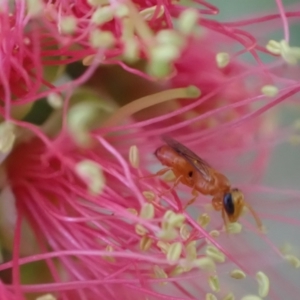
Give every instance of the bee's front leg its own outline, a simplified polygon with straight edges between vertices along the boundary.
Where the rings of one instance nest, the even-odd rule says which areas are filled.
[[[194,203],[199,194],[195,187],[191,190],[193,191],[191,192],[194,197],[188,201],[186,205],[185,204],[184,209],[185,209],[189,206]]]

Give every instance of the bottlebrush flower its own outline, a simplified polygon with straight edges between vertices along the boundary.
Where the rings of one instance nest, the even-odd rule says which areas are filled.
[[[287,233],[300,223],[283,204],[269,200],[266,196],[299,197],[299,192],[265,187],[258,183],[264,174],[273,145],[288,138],[297,126],[274,131],[272,119],[264,113],[285,100],[292,104],[299,87],[296,70],[288,77],[285,70],[298,59],[298,47],[289,47],[287,31],[283,42],[256,41],[254,33],[238,28],[244,25],[276,19],[286,24],[286,15],[280,6],[280,13],[231,23],[221,23],[207,19],[204,15],[217,12],[216,7],[199,0],[200,9],[185,9],[178,3],[79,1],[15,1],[12,18],[19,29],[17,37],[27,34],[32,37],[32,48],[22,44],[22,53],[27,53],[32,60],[28,65],[19,59],[16,77],[2,76],[4,106],[3,113],[4,121],[0,128],[1,174],[1,196],[0,225],[3,245],[11,256],[0,266],[0,270],[12,269],[11,281],[1,285],[1,299],[23,299],[24,295],[41,300],[50,299],[212,299],[232,299],[255,300],[268,297],[277,299],[298,297],[297,277],[293,278],[291,267],[299,268],[300,264],[295,248],[278,250],[280,242],[272,236],[279,228]],[[244,191],[247,199],[259,214],[267,228],[268,236],[256,229],[246,209],[238,223],[230,224],[226,233],[220,212],[213,211],[210,197],[199,195],[192,207],[184,209],[192,191],[181,184],[172,190],[166,181],[174,181],[174,174],[167,174],[167,179],[146,177],[160,167],[153,154],[162,143],[161,134],[172,134],[208,161]],[[156,80],[159,92],[118,107],[83,84],[93,76],[99,62],[119,64],[126,70],[146,79]],[[11,117],[9,109],[17,104],[28,104],[44,96],[55,111],[40,127]],[[45,66],[62,66],[82,60],[89,68],[78,78],[55,88],[44,79]],[[9,9],[6,5],[3,16],[5,38],[10,42]],[[259,57],[259,51],[284,59],[265,65]],[[139,70],[125,64],[143,58],[146,66]],[[150,119],[148,107],[163,103],[163,112],[153,110]],[[255,59],[255,64],[245,62],[240,56],[246,52]],[[12,96],[21,85],[29,90],[18,94],[17,100]],[[14,58],[9,57],[7,70],[13,70]],[[145,109],[146,113],[135,119],[135,114]],[[19,78],[20,86],[12,85],[14,78]],[[235,52],[237,44],[244,47]],[[176,27],[171,18],[177,18]]]

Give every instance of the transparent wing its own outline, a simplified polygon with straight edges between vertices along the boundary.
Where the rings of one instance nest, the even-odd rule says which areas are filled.
[[[204,178],[205,179],[209,181],[211,180],[211,176],[210,172],[211,166],[205,161],[199,157],[193,152],[177,141],[167,136],[162,136],[163,142],[164,140],[167,144],[169,146],[181,156],[187,160],[196,170],[200,172],[200,173]]]

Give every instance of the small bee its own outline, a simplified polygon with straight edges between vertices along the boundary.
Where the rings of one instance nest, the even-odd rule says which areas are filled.
[[[192,192],[193,198],[187,203],[186,207],[194,202],[199,194],[208,195],[212,196],[212,204],[215,210],[222,212],[222,217],[225,224],[236,222],[242,213],[243,207],[246,206],[252,214],[259,228],[262,228],[262,223],[256,213],[249,204],[245,201],[243,193],[238,188],[232,188],[230,183],[226,176],[212,168],[209,164],[183,145],[171,138],[163,136],[163,140],[167,143],[155,151],[155,155],[165,168],[156,173],[157,176],[162,175],[171,170],[175,176],[175,181],[172,190],[180,183],[192,188]]]

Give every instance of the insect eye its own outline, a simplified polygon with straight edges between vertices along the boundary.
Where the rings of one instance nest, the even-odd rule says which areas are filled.
[[[232,194],[231,193],[227,193],[224,195],[223,202],[225,210],[226,211],[228,215],[232,215],[234,212],[234,205],[232,197]]]

